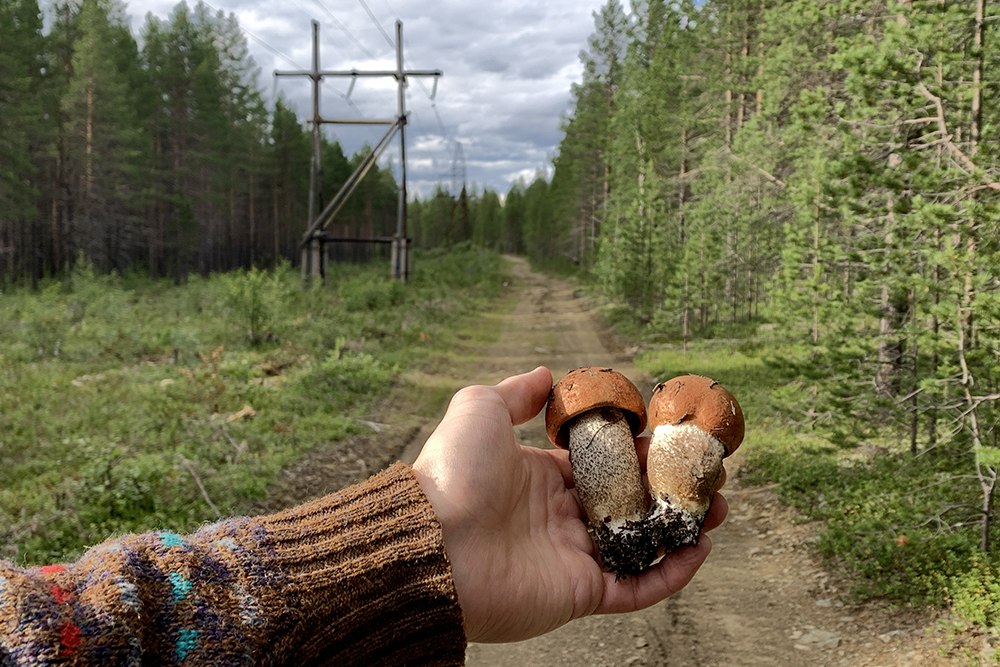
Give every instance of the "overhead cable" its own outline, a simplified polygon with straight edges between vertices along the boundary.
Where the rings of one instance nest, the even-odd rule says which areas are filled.
[[[361,4],[383,36],[386,40],[390,47],[396,48],[395,42],[390,37],[377,19],[365,0],[358,0]]]
[[[309,10],[304,7],[294,0],[287,0],[296,7],[312,20],[320,22]],[[329,43],[335,48],[345,57],[349,57],[347,53],[338,43],[334,42]]]
[[[344,24],[340,22],[326,6],[319,0],[314,0],[329,17],[339,29],[345,33],[354,43],[359,48],[371,59],[375,59],[377,57],[359,41],[348,29]]]

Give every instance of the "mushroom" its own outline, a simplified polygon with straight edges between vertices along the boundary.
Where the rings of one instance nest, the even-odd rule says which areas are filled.
[[[647,461],[648,480],[653,499],[652,521],[658,516],[682,519],[689,529],[677,537],[682,540],[681,544],[696,543],[710,506],[723,468],[722,459],[732,454],[741,444],[744,434],[744,418],[739,404],[730,392],[713,380],[702,376],[686,375],[656,385],[649,407],[649,420],[652,434]]]
[[[649,500],[643,484],[634,438],[646,426],[646,409],[641,393],[625,376],[609,368],[590,367],[573,370],[556,383],[551,391],[546,411],[546,431],[551,442],[558,447],[569,450],[575,485],[590,526],[603,526],[610,530],[622,529],[629,521],[639,521],[648,512]]]
[[[683,376],[655,386],[649,412],[653,432],[647,462],[647,475],[653,498],[652,507],[644,484],[633,438],[645,428],[646,412],[640,393],[626,377],[608,368],[581,368],[570,372],[552,387],[546,412],[546,433],[554,445],[569,450],[575,485],[605,568],[622,576],[644,572],[665,554],[698,541],[722,470],[722,459],[735,451],[744,437],[743,413],[735,398],[715,381],[698,376]]]

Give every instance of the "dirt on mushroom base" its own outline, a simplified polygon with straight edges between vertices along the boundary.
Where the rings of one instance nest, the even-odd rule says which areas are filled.
[[[965,653],[982,659],[987,638],[963,636],[955,640],[933,614],[877,604],[845,605],[838,599],[849,586],[810,555],[815,526],[799,523],[797,515],[779,503],[770,487],[742,487],[737,480],[741,452],[726,460],[730,481],[724,491],[731,505],[729,520],[713,533],[714,552],[691,584],[677,595],[649,609],[632,614],[581,619],[543,637],[508,645],[471,644],[466,655],[468,667],[552,667],[586,665],[658,665],[670,667],[736,667],[748,665],[938,666],[968,664]],[[416,389],[445,396],[469,383],[489,383],[546,364],[557,377],[580,366],[612,366],[631,378],[647,396],[654,382],[636,370],[619,340],[591,315],[591,305],[567,282],[532,272],[524,260],[511,257],[516,304],[511,312],[491,314],[503,330],[497,342],[487,347],[459,350],[444,370],[410,375],[408,382]],[[435,424],[434,418],[407,416],[405,402],[397,399],[378,420],[392,427],[343,445],[335,452],[319,454],[287,474],[289,482],[277,505],[298,502],[365,477],[397,457],[412,461]],[[515,429],[522,444],[549,448],[542,417]],[[979,664],[997,664],[989,658]]]

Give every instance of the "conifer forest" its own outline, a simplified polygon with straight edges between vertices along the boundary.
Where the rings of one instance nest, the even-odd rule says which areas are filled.
[[[583,69],[551,168],[503,193],[474,187],[451,193],[444,187],[409,204],[409,231],[418,248],[478,247],[528,256],[536,267],[574,273],[615,302],[647,340],[687,344],[710,338],[739,340],[744,349],[781,343],[767,364],[793,381],[776,391],[784,416],[801,431],[823,431],[833,446],[851,447],[890,440],[905,444],[913,484],[894,489],[892,499],[838,505],[851,523],[839,553],[861,571],[873,562],[890,583],[875,592],[937,596],[947,584],[904,560],[898,541],[865,541],[856,535],[885,534],[895,519],[874,513],[909,503],[907,531],[924,561],[965,558],[955,572],[992,567],[978,555],[996,549],[995,502],[1000,457],[1000,5],[982,0],[752,0],[609,0],[595,15],[595,31],[581,53]],[[135,36],[116,0],[59,0],[45,26],[37,0],[0,0],[0,289],[66,275],[82,256],[100,273],[131,270],[182,283],[186,276],[294,261],[305,224],[310,152],[308,129],[285,101],[268,106],[238,21],[204,5],[180,3],[166,19],[150,16]],[[390,164],[375,169],[346,207],[338,234],[365,236],[393,233],[398,189]],[[335,140],[323,139],[324,192],[334,193],[365,154],[346,155]],[[817,511],[833,501],[806,492],[827,482],[833,494],[841,482],[818,474],[785,487],[792,499]],[[1000,587],[1000,565],[980,577]]]
[[[585,68],[549,183],[538,184],[544,229],[528,215],[523,234],[526,252],[538,260],[562,255],[589,268],[593,281],[667,341],[767,331],[799,349],[774,354],[768,363],[796,377],[780,401],[796,429],[827,432],[831,444],[847,448],[888,441],[905,444],[913,465],[888,456],[880,472],[801,475],[785,492],[818,514],[845,514],[826,546],[853,568],[881,581],[878,592],[936,588],[934,566],[995,548],[994,501],[1000,461],[1000,296],[998,280],[1000,226],[1000,6],[980,0],[812,0],[642,1],[629,8],[611,0],[595,15],[596,30],[582,56]],[[827,510],[828,498],[851,477],[859,489],[852,501]],[[901,555],[913,535],[921,535],[920,554]],[[770,463],[788,470],[809,460]],[[972,555],[972,570],[985,566]]]
[[[45,30],[36,0],[4,0],[0,5],[0,240],[0,280],[33,281],[68,270],[81,252],[101,271],[120,271],[130,267],[181,280],[190,270],[205,273],[258,264],[270,265],[280,256],[293,256],[304,227],[309,175],[310,144],[307,130],[282,98],[266,109],[256,67],[235,16],[214,11],[204,4],[178,4],[166,20],[149,15],[141,29],[141,50],[121,4],[108,0],[57,3],[51,25]],[[339,222],[354,233],[371,235],[395,224],[397,188],[389,169],[376,169],[367,179]],[[364,155],[345,156],[337,141],[323,142],[324,192],[335,193]]]

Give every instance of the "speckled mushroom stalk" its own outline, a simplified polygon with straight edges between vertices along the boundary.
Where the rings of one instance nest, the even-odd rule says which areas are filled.
[[[682,541],[677,546],[696,543],[712,501],[723,467],[723,460],[738,448],[744,436],[744,419],[740,405],[730,392],[713,380],[700,376],[688,375],[678,377],[656,386],[649,407],[649,420],[652,433],[647,462],[647,473],[653,504],[650,521],[666,516],[675,523],[679,518],[687,527],[676,536]]]

